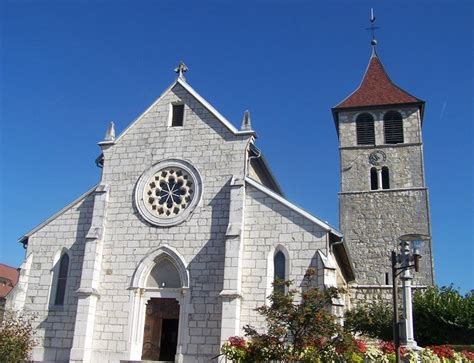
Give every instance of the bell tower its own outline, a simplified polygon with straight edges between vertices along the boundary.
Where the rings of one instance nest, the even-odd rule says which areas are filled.
[[[391,284],[390,252],[398,247],[398,238],[404,234],[413,233],[431,235],[428,194],[425,182],[423,153],[422,130],[424,107],[425,103],[402,89],[393,83],[386,72],[376,52],[376,42],[373,38],[371,56],[360,86],[351,94],[332,109],[339,140],[341,188],[339,195],[340,228],[349,247],[356,272],[356,284],[362,289],[375,289]],[[425,243],[419,272],[415,274],[414,285],[432,285],[434,281],[431,242]]]

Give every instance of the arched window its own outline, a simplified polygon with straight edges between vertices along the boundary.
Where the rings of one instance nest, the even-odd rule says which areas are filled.
[[[151,271],[149,276],[147,280],[146,287],[155,288],[181,288],[182,284],[180,276],[178,271],[176,267],[172,261],[165,257],[158,260],[155,265]]]
[[[370,170],[370,178],[371,190],[375,190],[379,189],[378,186],[378,180],[377,169],[374,167],[373,166]]]
[[[363,113],[358,116],[356,120],[356,124],[357,144],[360,145],[374,145],[375,143],[374,118],[368,113]]]
[[[382,166],[382,189],[390,189],[389,172],[389,171],[388,167],[384,166],[383,168]]]
[[[286,258],[283,252],[282,251],[278,251],[274,256],[274,281],[279,280],[285,280],[286,278]],[[282,285],[278,285],[274,287],[274,291],[277,292],[284,292],[285,290],[284,286]]]
[[[64,303],[66,290],[67,280],[69,265],[69,257],[67,253],[64,253],[60,259],[59,264],[58,276],[57,281],[55,299],[55,305],[63,305]]]
[[[388,111],[384,116],[384,126],[385,144],[396,144],[403,143],[404,141],[403,126],[403,122],[402,117],[400,113],[395,111]]]

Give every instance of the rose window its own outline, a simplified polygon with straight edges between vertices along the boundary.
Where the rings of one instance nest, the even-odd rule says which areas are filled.
[[[183,222],[190,218],[193,212],[200,202],[202,194],[202,182],[201,177],[197,169],[187,161],[179,159],[168,159],[157,163],[144,172],[138,181],[135,190],[135,205],[140,215],[147,221],[155,226],[169,227]]]
[[[175,168],[167,168],[159,171],[152,177],[145,190],[147,200],[146,205],[149,210],[154,214],[162,218],[173,217],[177,215],[183,210],[187,208],[192,199],[194,191],[192,178],[184,170]]]

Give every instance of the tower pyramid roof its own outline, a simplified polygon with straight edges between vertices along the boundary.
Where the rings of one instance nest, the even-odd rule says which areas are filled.
[[[332,109],[335,110],[346,108],[366,107],[398,104],[417,103],[424,103],[424,102],[405,91],[393,83],[386,72],[380,60],[375,51],[374,47],[369,63],[361,83],[357,89],[345,99]]]

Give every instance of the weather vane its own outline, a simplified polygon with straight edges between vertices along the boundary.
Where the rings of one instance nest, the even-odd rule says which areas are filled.
[[[374,48],[377,44],[377,40],[375,38],[375,30],[380,28],[378,27],[376,27],[375,24],[376,17],[375,17],[373,8],[371,8],[370,18],[370,22],[371,24],[370,28],[367,28],[367,30],[371,30],[372,34],[372,38],[371,43]]]

